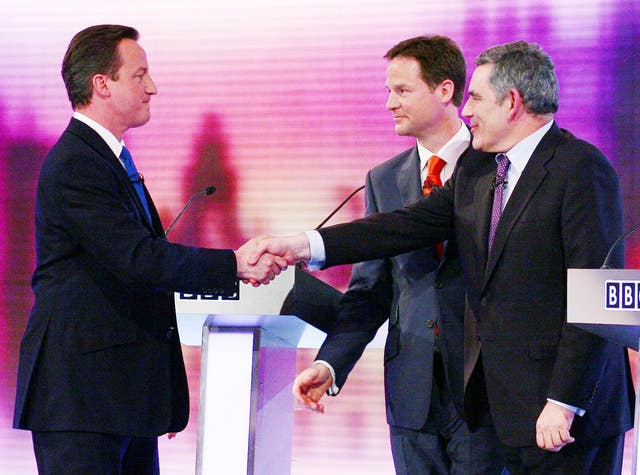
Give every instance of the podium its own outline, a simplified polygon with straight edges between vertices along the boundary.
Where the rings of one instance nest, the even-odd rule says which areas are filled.
[[[340,292],[296,267],[288,269],[268,285],[257,287],[240,283],[236,295],[223,297],[189,294],[174,294],[182,344],[202,345],[196,474],[201,475],[290,475],[293,417],[293,400],[291,384],[295,376],[297,347],[318,347],[326,334],[294,315],[280,315],[282,309],[293,312],[298,311],[302,317],[323,328],[335,317],[334,305],[341,296]]]
[[[640,270],[628,269],[569,269],[567,279],[567,322],[631,349],[639,350],[640,341]],[[632,461],[632,473],[636,474],[640,463],[638,451],[640,424],[640,391],[636,391],[634,422],[634,449]],[[640,352],[637,368],[637,381],[640,381]]]

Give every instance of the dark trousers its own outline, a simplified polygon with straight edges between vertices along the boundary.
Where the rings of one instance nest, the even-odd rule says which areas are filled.
[[[33,431],[32,438],[39,475],[159,475],[157,437],[142,438],[87,432],[43,432]]]
[[[434,352],[434,379],[428,418],[425,426],[420,431],[396,426],[390,426],[392,454],[397,475],[500,475],[503,470],[500,444],[492,426],[481,427],[476,432],[470,432],[466,424],[460,417],[454,406],[446,381],[440,352]]]
[[[622,470],[624,439],[624,434],[610,438],[599,441],[597,445],[582,444],[578,441],[567,445],[558,452],[545,451],[537,447],[502,447],[506,465],[512,475],[620,475]]]

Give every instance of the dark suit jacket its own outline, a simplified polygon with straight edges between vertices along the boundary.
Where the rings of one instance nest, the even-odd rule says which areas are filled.
[[[32,280],[35,302],[21,343],[14,422],[16,428],[44,431],[88,431],[139,436],[154,436],[186,427],[189,410],[187,383],[176,323],[172,291],[212,292],[218,289],[231,289],[235,282],[236,264],[232,250],[209,250],[172,244],[166,241],[156,209],[148,196],[153,222],[149,225],[139,199],[122,165],[98,134],[80,121],[73,120],[46,158],[38,182],[36,209],[36,242],[37,266]]]
[[[514,446],[535,445],[535,422],[548,397],[586,410],[585,416],[575,418],[571,433],[581,440],[598,439],[622,433],[632,426],[633,394],[626,350],[566,323],[566,269],[571,268],[598,268],[612,243],[622,230],[622,207],[617,175],[605,157],[594,147],[561,130],[554,124],[535,150],[505,208],[497,232],[491,257],[487,258],[487,242],[492,196],[491,184],[496,168],[494,157],[472,153],[460,161],[453,177],[441,188],[413,205],[396,212],[376,215],[352,223],[319,230],[326,243],[327,266],[395,255],[453,237],[457,239],[466,281],[470,305],[478,320],[478,338],[481,342],[485,377],[491,413],[498,435],[503,443]],[[476,401],[464,401],[472,420]],[[621,250],[615,255],[615,264],[621,266],[623,259]]]
[[[335,370],[337,386],[341,387],[358,359],[379,328],[388,319],[388,333],[385,348],[385,394],[388,424],[417,430],[423,427],[428,415],[433,381],[434,321],[440,328],[440,346],[450,385],[454,387],[453,393],[458,396],[456,402],[462,406],[463,382],[464,288],[461,266],[454,241],[449,241],[442,263],[437,257],[434,248],[424,248],[391,258],[363,262],[354,266],[349,289],[342,300],[335,330],[329,333],[316,358],[329,362]],[[421,198],[420,162],[416,146],[370,170],[366,182],[366,214],[392,211],[415,202]]]

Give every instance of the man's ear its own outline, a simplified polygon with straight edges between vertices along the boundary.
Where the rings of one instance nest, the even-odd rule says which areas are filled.
[[[448,102],[452,101],[455,93],[455,86],[452,80],[446,79],[438,85],[436,89],[440,91],[440,98],[441,102]]]
[[[92,77],[92,88],[94,93],[101,97],[105,98],[110,96],[110,91],[108,81],[108,77],[103,74],[97,74]]]
[[[508,118],[510,120],[512,120],[521,113],[524,112],[524,102],[521,94],[516,88],[512,88],[509,92],[505,100],[509,101]]]

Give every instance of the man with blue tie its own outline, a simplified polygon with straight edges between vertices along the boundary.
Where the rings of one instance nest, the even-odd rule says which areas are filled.
[[[13,427],[31,430],[39,474],[75,475],[100,474],[158,475],[157,436],[182,430],[186,425],[189,412],[189,398],[173,300],[173,292],[231,294],[238,278],[256,283],[268,283],[286,263],[269,255],[254,266],[248,265],[246,249],[207,249],[175,245],[166,240],[160,219],[122,138],[128,129],[144,125],[150,118],[150,100],[157,91],[135,28],[117,25],[96,25],[79,32],[72,40],[63,61],[62,74],[74,113],[66,130],[45,158],[38,182],[36,205],[36,244],[37,264],[32,281],[35,300],[21,344]]]

